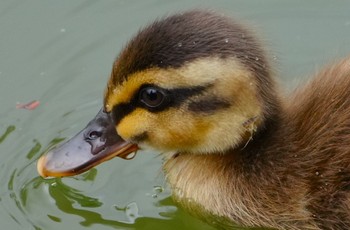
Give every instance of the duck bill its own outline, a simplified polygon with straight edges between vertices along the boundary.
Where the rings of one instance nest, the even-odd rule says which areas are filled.
[[[111,159],[117,156],[126,159],[132,159],[135,154],[131,154],[138,150],[137,145],[123,140],[116,132],[114,124],[110,115],[101,110],[92,121],[91,120],[84,129],[75,136],[62,144],[53,148],[39,159],[37,166],[37,170],[42,177],[60,177],[76,175],[82,173],[103,162]]]

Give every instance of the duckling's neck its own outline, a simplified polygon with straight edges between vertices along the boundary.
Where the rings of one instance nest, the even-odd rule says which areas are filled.
[[[307,217],[312,215],[305,208],[307,189],[303,189],[302,182],[293,180],[284,162],[291,162],[285,159],[290,157],[287,151],[283,150],[285,143],[279,144],[283,139],[280,135],[286,137],[291,136],[285,133],[289,128],[279,126],[286,123],[275,118],[273,123],[267,124],[266,129],[255,136],[248,144],[223,154],[198,155],[194,154],[177,154],[164,162],[164,169],[168,182],[172,186],[173,196],[176,202],[193,214],[205,219],[219,217],[225,219],[224,224],[232,227],[236,224],[247,226],[262,226],[283,229],[293,229],[297,227],[305,229],[318,229]],[[299,226],[294,222],[298,217]],[[295,186],[300,187],[296,191]],[[285,188],[282,192],[280,188]],[[278,221],[274,218],[278,216]]]

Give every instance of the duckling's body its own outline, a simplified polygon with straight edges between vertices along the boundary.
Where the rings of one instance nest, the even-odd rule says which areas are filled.
[[[178,154],[167,160],[164,165],[165,174],[173,189],[175,200],[191,212],[208,219],[208,212],[246,226],[266,226],[281,229],[348,229],[350,225],[350,114],[350,60],[348,59],[330,67],[321,72],[305,86],[295,92],[280,108],[277,116],[267,125],[265,130],[257,134],[242,148],[233,149],[223,155],[200,155]]]
[[[225,228],[235,225],[284,229],[350,229],[350,58],[326,69],[287,99],[280,96],[266,57],[259,43],[249,31],[225,17],[213,13],[200,11],[190,11],[160,20],[143,29],[128,44],[116,61],[105,93],[104,108],[88,126],[71,141],[50,153],[39,161],[38,168],[42,176],[62,176],[76,174],[117,155],[124,157],[139,147],[143,148],[152,147],[163,153],[165,175],[172,188],[174,199],[186,209],[209,222],[218,222]],[[82,151],[84,156],[83,160],[75,156]],[[81,143],[79,147],[72,148],[72,143]],[[91,150],[91,156],[85,152]]]

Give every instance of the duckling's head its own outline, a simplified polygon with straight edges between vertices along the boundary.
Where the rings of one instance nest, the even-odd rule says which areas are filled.
[[[259,43],[248,30],[224,16],[205,11],[190,11],[158,20],[143,29],[129,42],[116,60],[105,92],[103,109],[96,118],[71,142],[75,143],[77,137],[84,140],[86,146],[78,148],[92,151],[91,157],[86,156],[84,160],[80,160],[79,169],[74,169],[74,174],[97,164],[91,158],[104,155],[99,162],[117,155],[128,153],[138,148],[150,147],[163,152],[173,152],[189,154],[223,154],[229,150],[246,144],[255,133],[263,129],[268,119],[274,115],[278,103],[275,94],[275,85],[270,73],[269,64]],[[70,165],[65,168],[76,167],[77,163],[68,163],[69,157],[54,157],[67,150],[65,144],[41,159],[38,168],[42,175],[61,175],[50,173],[59,170],[57,165]],[[75,156],[78,147],[69,148],[69,155]],[[124,144],[122,150],[115,148],[116,142]]]

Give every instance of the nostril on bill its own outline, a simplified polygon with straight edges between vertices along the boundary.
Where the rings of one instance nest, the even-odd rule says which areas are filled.
[[[86,139],[91,140],[96,140],[96,139],[101,137],[102,136],[102,132],[97,131],[93,130],[95,131],[91,131],[87,133],[86,138]]]

